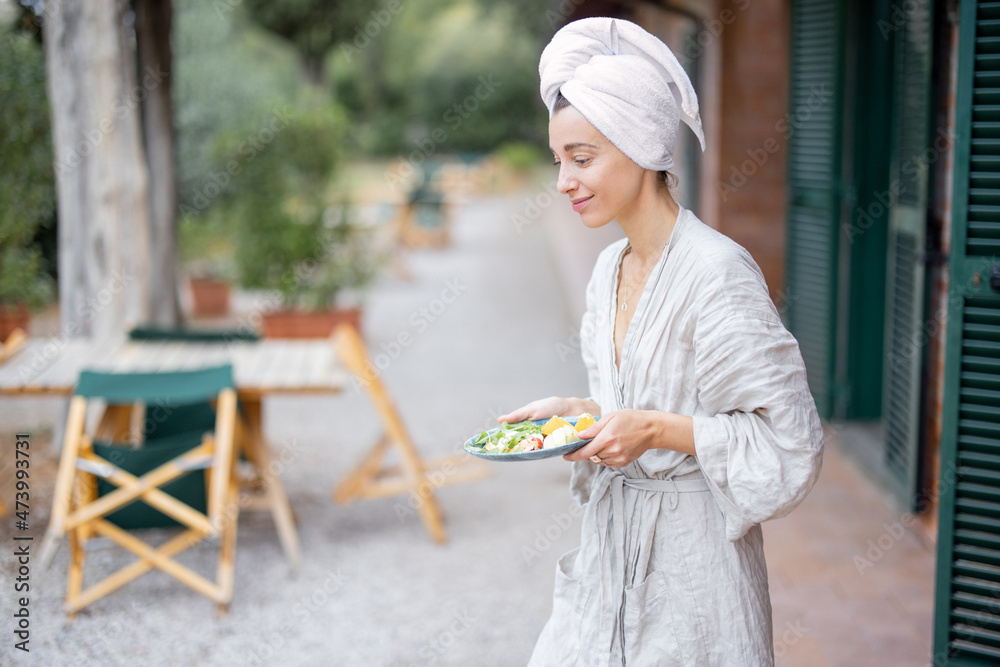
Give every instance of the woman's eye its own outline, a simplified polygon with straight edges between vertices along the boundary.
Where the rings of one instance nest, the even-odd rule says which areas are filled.
[[[589,158],[577,158],[573,161],[578,165],[582,166],[586,165],[590,160]]]
[[[561,162],[557,160],[556,159],[553,163],[554,166],[558,166],[561,165]]]

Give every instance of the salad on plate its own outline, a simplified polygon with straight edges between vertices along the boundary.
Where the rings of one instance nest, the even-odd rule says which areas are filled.
[[[467,441],[465,447],[467,452],[484,458],[499,459],[522,460],[530,458],[543,458],[572,452],[590,440],[583,441],[577,434],[596,422],[595,418],[586,412],[577,417],[568,417],[554,416],[549,419],[523,421],[512,424],[503,421],[498,428],[482,432]],[[533,453],[531,456],[515,456]]]

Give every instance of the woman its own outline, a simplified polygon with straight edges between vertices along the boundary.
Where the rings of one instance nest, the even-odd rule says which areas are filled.
[[[754,666],[773,664],[771,614],[760,521],[784,515],[803,499],[820,472],[823,435],[796,341],[781,323],[758,267],[742,247],[710,228],[672,199],[667,183],[680,121],[686,122],[705,146],[694,89],[674,56],[662,42],[628,21],[596,18],[572,22],[557,33],[540,57],[541,93],[550,111],[550,142],[559,170],[558,183],[586,227],[596,228],[617,220],[627,236],[600,253],[587,289],[587,308],[581,326],[582,355],[588,371],[590,398],[553,397],[536,401],[499,418],[509,422],[589,412],[602,418],[579,435],[594,440],[565,459],[573,462],[571,492],[584,508],[581,545],[558,561],[553,611],[535,646],[531,665],[715,665]]]

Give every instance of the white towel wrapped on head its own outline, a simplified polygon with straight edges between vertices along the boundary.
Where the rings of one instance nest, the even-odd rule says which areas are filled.
[[[539,66],[541,95],[551,115],[559,93],[620,150],[643,168],[659,171],[670,170],[674,165],[673,156],[680,121],[685,122],[696,134],[704,151],[705,140],[700,118],[697,97],[689,78],[674,55],[664,43],[634,23],[620,19],[599,17],[582,19],[568,24],[556,33],[541,55]]]

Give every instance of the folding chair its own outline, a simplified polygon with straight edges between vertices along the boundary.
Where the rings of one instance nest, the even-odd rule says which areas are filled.
[[[256,492],[243,503],[243,511],[270,511],[281,543],[293,573],[297,572],[300,561],[300,544],[292,510],[280,478],[274,471],[270,452],[263,437],[261,422],[261,402],[259,397],[246,397],[238,401],[237,438],[241,454],[252,462],[255,474],[254,478],[245,481],[244,486]],[[223,344],[260,341],[260,337],[256,332],[243,329],[207,329],[142,326],[129,330],[129,339],[135,341],[210,343]],[[205,419],[204,410],[209,406],[202,404],[190,406],[166,416],[160,425],[161,431],[174,432],[174,422],[188,423],[193,419]]]
[[[157,373],[110,373],[82,372],[71,402],[55,488],[53,509],[41,552],[42,566],[49,564],[57,542],[64,534],[69,536],[70,561],[65,611],[71,615],[155,567],[215,601],[223,613],[232,599],[238,508],[235,466],[238,454],[236,443],[236,397],[230,364],[201,370]],[[83,590],[86,541],[95,535],[101,535],[138,556],[138,560]],[[175,556],[206,538],[218,539],[219,555],[215,580],[210,580],[175,561]],[[142,526],[159,526],[177,523],[185,530],[156,549],[127,531]],[[183,427],[178,419],[168,426],[157,416],[196,410],[215,400],[214,420],[196,419]],[[84,431],[88,402],[103,398],[108,407],[93,438]],[[137,449],[120,446],[131,434],[142,441]],[[133,409],[144,404],[145,410]]]

